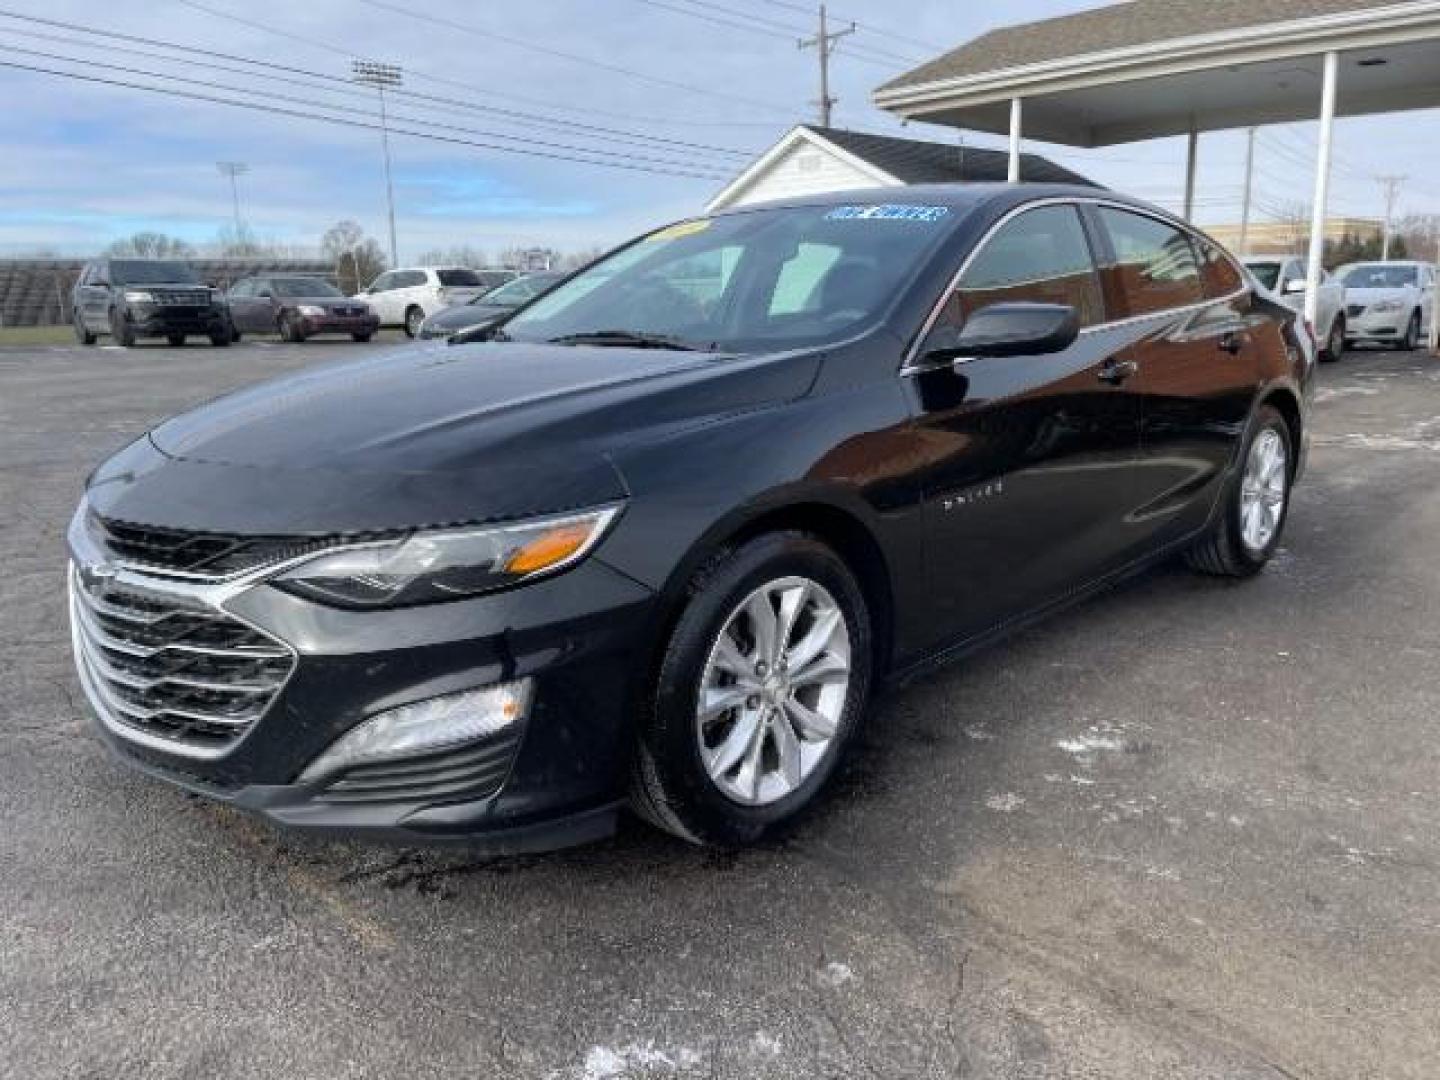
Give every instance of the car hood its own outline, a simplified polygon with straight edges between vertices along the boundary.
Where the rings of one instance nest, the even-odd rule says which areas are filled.
[[[426,327],[459,330],[486,324],[514,310],[514,306],[482,303],[473,303],[447,307],[426,318]]]
[[[664,350],[481,343],[458,346],[418,346],[306,371],[234,393],[166,422],[96,472],[90,491],[91,504],[103,516],[138,523],[215,531],[297,534],[366,531],[517,517],[612,501],[627,494],[623,479],[610,463],[610,452],[646,433],[695,423],[801,396],[812,384],[819,360],[808,353],[746,358]]]

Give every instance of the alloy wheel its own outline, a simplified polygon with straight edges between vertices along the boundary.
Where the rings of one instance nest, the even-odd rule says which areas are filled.
[[[702,675],[696,710],[696,729],[701,759],[707,774],[725,796],[745,805],[762,806],[779,801],[800,787],[832,750],[844,711],[852,675],[850,636],[843,611],[825,587],[806,577],[790,576],[767,582],[740,602],[725,621],[711,649]]]
[[[1281,434],[1272,428],[1267,428],[1259,433],[1251,446],[1242,480],[1240,504],[1241,539],[1250,552],[1257,555],[1265,551],[1278,530],[1286,502],[1289,477],[1287,449]]]

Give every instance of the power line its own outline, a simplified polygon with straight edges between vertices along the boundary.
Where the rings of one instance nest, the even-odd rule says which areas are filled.
[[[867,30],[871,33],[920,48],[932,53],[937,49],[933,43],[902,35],[860,22],[838,12],[832,12],[835,18],[854,23],[859,27]],[[760,0],[772,6],[809,15],[815,14],[813,7],[790,0]]]
[[[359,0],[364,4],[381,10],[415,19],[488,40],[498,41],[519,48],[606,71],[667,88],[718,98],[770,112],[779,112],[773,103],[651,75],[618,65],[538,44],[490,29],[483,29],[436,15],[392,4],[384,0]]]
[[[9,32],[75,46],[140,55],[152,59],[195,66],[198,62],[181,57],[157,56],[114,45],[112,39],[243,64],[285,74],[266,76],[275,81],[315,89],[312,85],[286,76],[295,75],[329,84],[328,92],[354,96],[357,92],[347,79],[335,75],[263,60],[114,31],[97,30],[65,21],[23,14],[0,8],[0,17],[57,28],[101,38],[98,44],[75,42],[13,27]],[[747,159],[755,156],[750,151],[617,129],[605,126],[551,118],[516,110],[405,90],[399,96],[433,105],[440,105],[531,123],[539,123],[560,129],[572,128],[576,131],[634,143],[652,142],[659,145]],[[254,72],[213,64],[217,69],[254,78]],[[340,50],[349,60],[354,56]]]
[[[259,112],[321,122],[360,129],[379,131],[381,126],[375,122],[326,115],[278,105],[272,105],[186,90],[151,85],[0,59],[0,67],[72,79],[89,83],[144,91],[161,95],[233,106]],[[392,126],[392,132],[437,142],[551,160],[621,169],[636,172],[711,180],[730,180],[730,175],[632,163],[628,160],[601,160],[541,149],[531,149]],[[335,106],[320,106],[335,111],[367,112]],[[442,127],[419,121],[424,126]]]
[[[664,126],[707,127],[774,127],[772,122],[750,120],[658,117],[598,108],[571,102],[563,105],[492,86],[483,87],[423,71],[412,66],[411,73],[413,78],[438,85],[482,93],[488,96],[540,108],[605,117],[629,122]],[[276,27],[211,7],[196,0],[172,0],[176,3],[213,17],[286,39],[290,44],[344,57],[348,62],[357,52],[316,38],[297,36]],[[568,121],[549,119],[549,123],[564,123]]]
[[[809,32],[804,29],[762,18],[711,0],[637,0],[646,5],[707,22],[773,38],[781,38],[791,41]],[[913,59],[865,44],[853,43],[845,50],[853,59],[890,68],[913,65]],[[678,6],[682,2],[690,6]]]
[[[94,60],[74,57],[11,45],[4,45],[11,52],[116,71],[126,74],[181,83],[221,91],[271,99],[289,104],[315,106],[331,111],[366,116],[372,115],[371,110],[330,103],[319,103],[303,98],[273,92]],[[600,157],[685,169],[702,168],[694,163],[631,153],[622,153],[494,131],[449,124],[414,116],[396,115],[396,119],[402,122],[491,139],[497,139]]]

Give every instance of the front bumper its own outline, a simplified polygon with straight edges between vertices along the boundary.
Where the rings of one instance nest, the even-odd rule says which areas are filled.
[[[212,335],[220,335],[228,331],[228,320],[224,308],[207,308],[169,307],[161,305],[133,304],[125,314],[136,335],[141,337],[162,336],[178,333]]]
[[[1397,340],[1402,339],[1410,323],[1411,311],[1404,309],[1377,313],[1372,309],[1366,308],[1357,315],[1352,315],[1348,318],[1345,334],[1347,341],[1366,341]]]
[[[299,321],[302,332],[307,336],[330,333],[373,335],[381,326],[378,317],[371,314],[363,316],[343,316],[329,315],[321,317],[302,317]]]
[[[82,623],[72,599],[72,623],[80,678],[103,740],[120,758],[150,776],[293,828],[412,842],[462,840],[498,851],[536,850],[598,838],[612,830],[628,770],[628,726],[636,698],[636,681],[654,594],[592,556],[566,573],[518,589],[451,603],[375,612],[343,611],[306,601],[268,585],[262,576],[217,584],[180,581],[125,567],[109,569],[104,585],[155,599],[170,594],[197,601],[284,644],[294,656],[294,665],[261,716],[221,753],[195,757],[192,747],[136,726],[119,712],[84,648]],[[308,765],[346,731],[385,710],[461,691],[526,678],[535,681],[530,711],[517,727],[482,741],[349,768],[310,783],[298,779]],[[71,544],[77,568],[93,566],[100,555],[72,528]],[[72,588],[90,588],[89,570],[72,570]]]

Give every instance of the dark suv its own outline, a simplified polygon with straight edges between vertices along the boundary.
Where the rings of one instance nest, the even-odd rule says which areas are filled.
[[[109,334],[118,345],[129,346],[141,338],[163,337],[173,346],[183,345],[188,335],[206,335],[215,346],[227,346],[231,339],[226,307],[218,291],[204,284],[190,267],[183,263],[163,260],[119,258],[101,258],[85,266],[72,292],[73,326],[79,343],[92,346],[99,334]]]
[[[139,437],[94,473],[69,530],[72,627],[79,674],[109,744],[129,762],[172,783],[295,826],[412,838],[481,837],[496,847],[553,846],[607,833],[624,799],[647,819],[687,839],[726,845],[748,842],[811,804],[858,734],[872,686],[950,658],[1172,554],[1208,574],[1254,576],[1275,553],[1304,451],[1314,346],[1295,313],[1270,298],[1212,241],[1163,211],[1091,188],[968,184],[820,195],[682,222],[638,238],[519,309],[480,343],[416,347],[302,372],[210,402]]]

